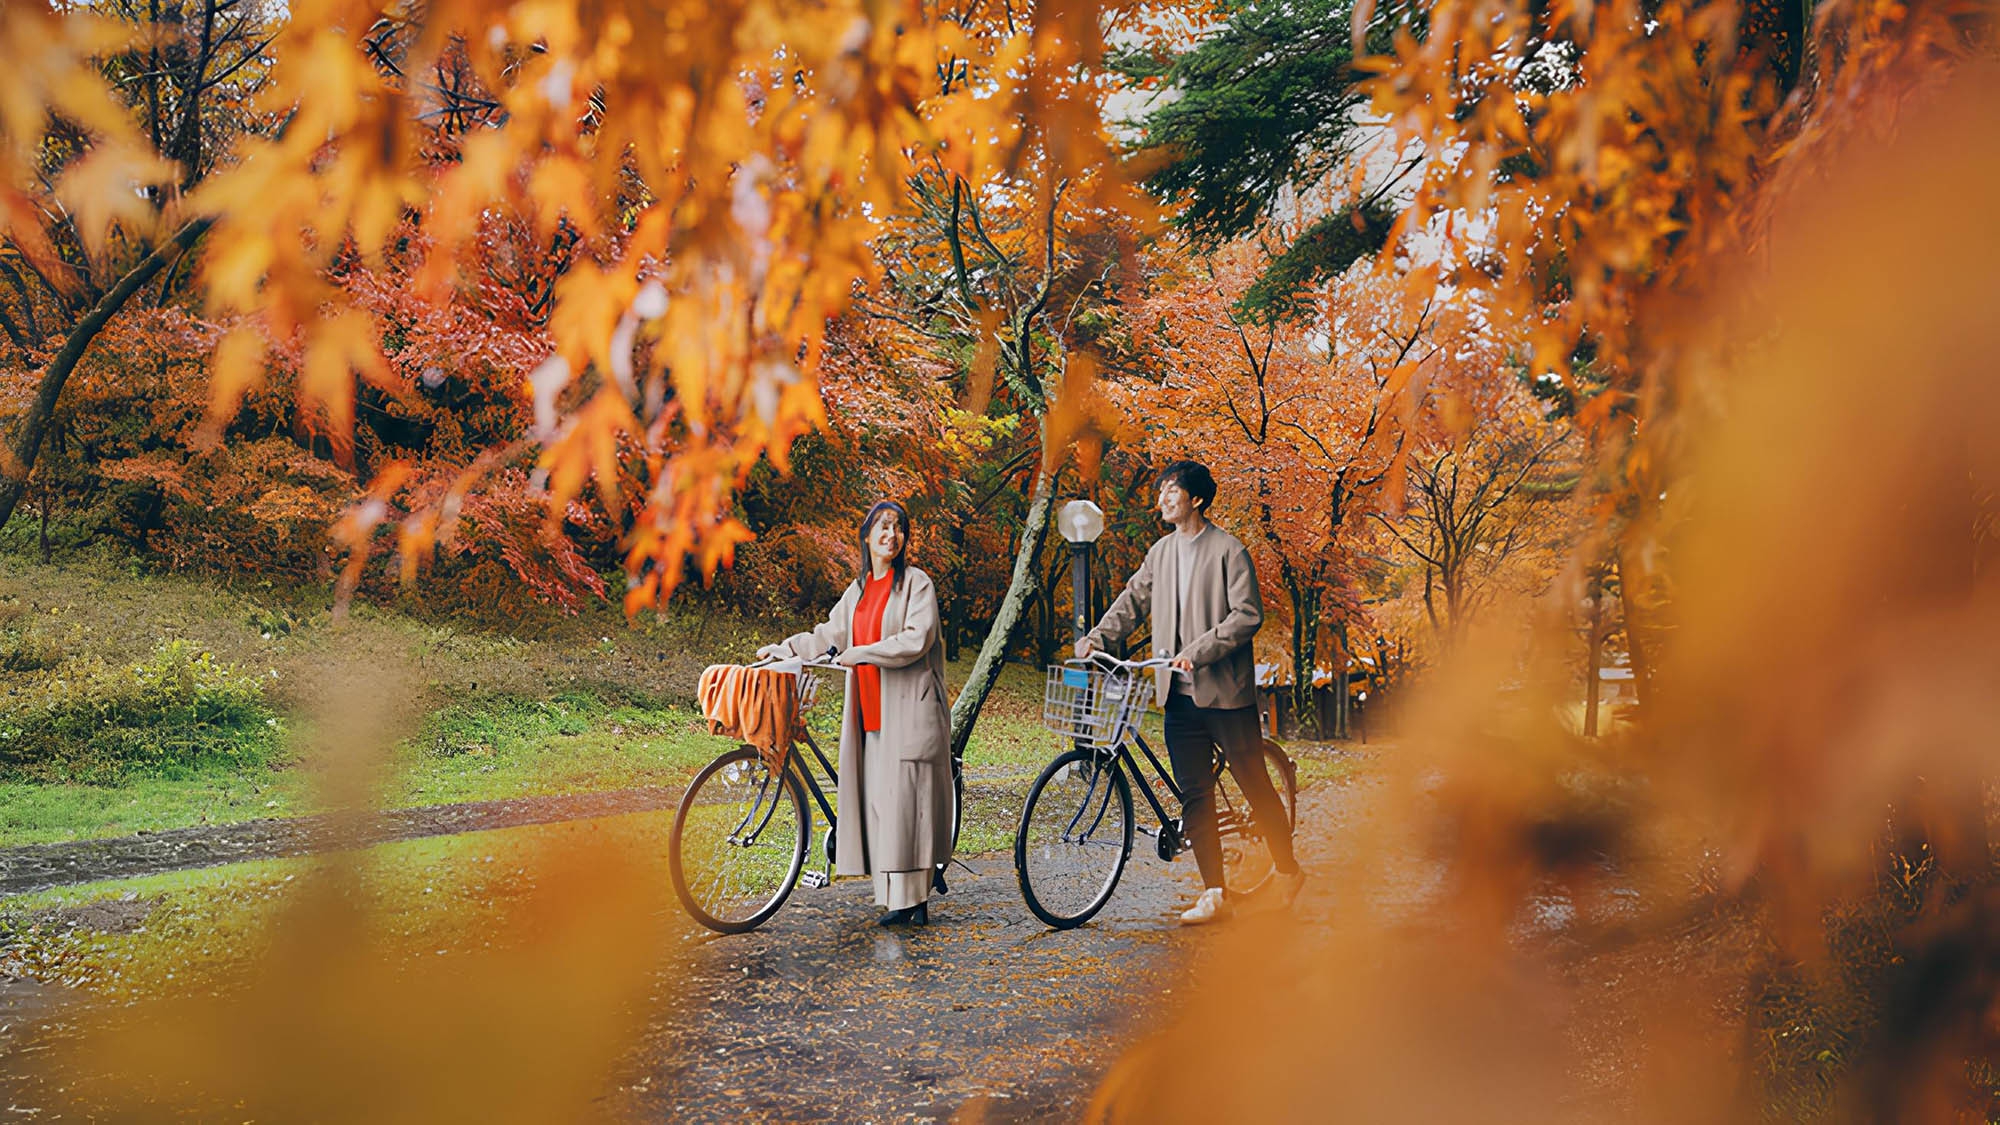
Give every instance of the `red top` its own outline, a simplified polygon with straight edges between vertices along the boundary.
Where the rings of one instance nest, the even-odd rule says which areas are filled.
[[[851,642],[855,645],[871,644],[882,638],[882,619],[894,578],[894,570],[880,578],[870,577],[865,581],[863,591],[855,610],[851,628]],[[879,731],[881,727],[880,668],[870,664],[856,665],[857,695],[865,731]]]

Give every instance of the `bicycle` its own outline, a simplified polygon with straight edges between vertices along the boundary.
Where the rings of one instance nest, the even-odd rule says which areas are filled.
[[[833,876],[837,820],[829,793],[838,794],[838,772],[802,722],[797,725],[801,736],[787,747],[777,771],[759,748],[746,744],[721,754],[698,771],[679,803],[669,837],[669,869],[677,897],[696,922],[721,934],[739,934],[755,929],[777,913],[800,881],[813,888],[828,886]],[[749,665],[755,669],[797,664],[799,712],[802,716],[817,702],[824,672],[853,670],[830,662],[764,662]],[[813,826],[808,794],[826,820],[823,870],[805,870]],[[962,825],[964,790],[962,762],[953,755],[953,850]]]
[[[1098,653],[1048,668],[1043,725],[1076,744],[1045,767],[1029,793],[1015,840],[1015,864],[1023,897],[1034,916],[1056,930],[1084,924],[1108,902],[1131,855],[1136,830],[1153,837],[1159,858],[1169,862],[1189,847],[1181,815],[1170,816],[1156,789],[1164,789],[1178,809],[1186,797],[1137,730],[1152,688],[1143,674],[1168,664],[1167,660],[1124,661]],[[1270,876],[1273,870],[1267,849],[1240,788],[1217,753],[1214,778],[1218,833],[1223,846],[1226,881],[1233,893],[1248,893]],[[1284,806],[1288,830],[1296,817],[1296,769],[1278,744],[1263,739],[1263,761]],[[1134,825],[1131,778],[1137,778],[1159,828]],[[1133,751],[1135,745],[1155,774],[1150,784]]]

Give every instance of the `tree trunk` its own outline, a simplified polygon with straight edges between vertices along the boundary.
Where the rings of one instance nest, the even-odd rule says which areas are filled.
[[[1625,629],[1626,645],[1630,660],[1634,693],[1642,714],[1651,704],[1651,639],[1648,630],[1651,626],[1647,610],[1638,602],[1644,595],[1639,592],[1645,585],[1642,575],[1630,566],[1630,554],[1621,540],[1618,561],[1621,614]]]
[[[1319,591],[1312,585],[1302,584],[1291,590],[1293,605],[1292,653],[1294,666],[1294,680],[1290,708],[1296,733],[1303,734],[1309,725],[1317,731],[1318,719],[1313,680],[1318,661],[1318,613]]]
[[[965,622],[965,605],[967,598],[965,578],[965,542],[964,521],[962,517],[953,523],[951,538],[954,548],[954,557],[958,560],[951,577],[949,601],[945,610],[944,641],[947,661],[954,662],[959,658]]]
[[[52,556],[49,535],[49,527],[51,500],[51,492],[49,484],[46,479],[42,483],[39,507],[39,545],[41,562],[46,565],[52,561]]]
[[[192,245],[210,227],[212,220],[205,217],[188,223],[168,241],[155,248],[100,298],[96,305],[80,319],[44,372],[35,397],[17,424],[11,440],[0,452],[0,527],[4,527],[20,502],[64,385],[92,341],[140,288],[153,278],[172,257]]]
[[[1000,672],[1011,639],[1022,618],[1037,580],[1037,559],[1048,528],[1056,474],[1045,471],[1037,474],[1009,586],[986,636],[966,682],[953,704],[951,715],[951,746],[954,757],[962,756],[980,712]]]
[[[214,25],[218,6],[215,0],[208,0],[203,5],[202,20],[196,49],[186,87],[181,91],[184,100],[178,132],[167,155],[183,164],[181,191],[188,192],[201,178],[201,130],[200,97],[207,81],[206,72],[214,51]]]
[[[1586,680],[1586,705],[1582,733],[1587,737],[1597,737],[1599,724],[1600,678],[1599,666],[1605,637],[1602,627],[1602,588],[1600,584],[1593,592],[1589,628],[1589,639],[1585,672]]]
[[[1424,568],[1423,606],[1434,636],[1442,643],[1444,630],[1437,611],[1434,594],[1435,586],[1436,567],[1427,562]]]
[[[1347,622],[1342,619],[1335,628],[1334,634],[1336,649],[1333,662],[1335,671],[1333,721],[1328,737],[1344,740],[1350,737],[1350,709],[1349,686],[1350,666],[1353,662],[1349,643]]]

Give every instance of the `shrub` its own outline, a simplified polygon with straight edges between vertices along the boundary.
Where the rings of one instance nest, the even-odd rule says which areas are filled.
[[[11,695],[8,711],[0,720],[0,780],[115,784],[135,776],[181,779],[258,764],[272,757],[281,733],[258,680],[183,640],[163,642],[146,661],[121,668],[93,657],[70,660]]]

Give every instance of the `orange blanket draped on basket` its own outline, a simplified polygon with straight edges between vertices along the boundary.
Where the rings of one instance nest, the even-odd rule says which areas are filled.
[[[792,742],[799,736],[802,726],[798,704],[798,680],[796,672],[731,665],[711,665],[701,673],[697,698],[712,733],[738,738],[758,748],[774,773],[781,771]]]

